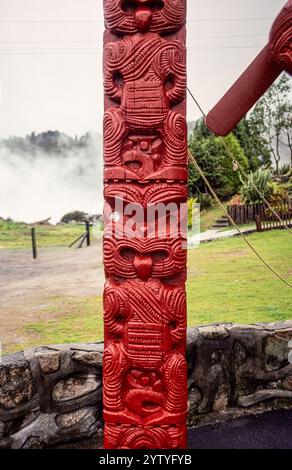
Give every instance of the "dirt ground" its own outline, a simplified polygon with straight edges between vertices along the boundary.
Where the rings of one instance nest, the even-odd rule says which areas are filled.
[[[4,350],[6,346],[23,342],[25,338],[18,337],[20,329],[30,323],[36,322],[42,318],[42,310],[47,307],[46,300],[61,296],[77,297],[101,295],[104,281],[102,262],[101,241],[89,248],[76,249],[62,248],[48,248],[40,250],[36,261],[32,259],[31,250],[0,250],[0,340]],[[53,315],[58,317],[58,311]]]

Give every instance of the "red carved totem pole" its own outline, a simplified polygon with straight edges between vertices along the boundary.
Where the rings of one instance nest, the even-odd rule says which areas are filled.
[[[104,77],[105,99],[104,134],[104,190],[106,205],[105,215],[104,260],[106,279],[104,302],[105,339],[103,393],[105,429],[104,434],[104,448],[154,449],[155,448],[186,448],[187,369],[185,357],[186,333],[186,250],[184,233],[175,236],[170,227],[170,217],[167,218],[166,229],[162,237],[154,221],[154,229],[145,217],[149,207],[159,203],[178,205],[187,201],[187,137],[185,96],[186,92],[185,37],[186,0],[104,0],[105,23],[104,48]],[[125,207],[130,204],[142,208],[143,220],[136,228],[135,236],[129,237],[124,228],[130,220],[131,212]]]

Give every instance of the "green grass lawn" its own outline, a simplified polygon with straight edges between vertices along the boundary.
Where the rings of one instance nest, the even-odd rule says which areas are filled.
[[[230,322],[247,323],[279,321],[292,318],[292,290],[284,285],[263,266],[240,237],[220,240],[204,244],[195,249],[189,250],[188,265],[189,272],[187,285],[188,299],[188,325],[192,326],[201,324],[217,322]],[[33,334],[33,339],[25,345],[71,342],[88,342],[102,339],[103,332],[102,317],[102,302],[100,297],[83,298],[77,297],[63,299],[58,297],[51,307],[44,310],[44,321],[28,325],[25,332]],[[283,230],[248,235],[249,239],[264,257],[279,273],[292,282],[292,243],[291,234]],[[62,312],[62,316],[56,319],[48,320],[56,311]]]
[[[52,247],[58,247],[67,246],[75,240],[86,230],[83,224],[79,225],[48,225],[44,226],[40,225],[36,226],[36,231],[37,245],[39,248]],[[11,222],[0,220],[0,249],[27,249],[31,248],[31,226],[21,223],[11,221]],[[212,227],[213,224],[216,219],[223,215],[223,212],[220,206],[216,205],[205,212],[201,213],[201,231],[204,231]]]
[[[78,297],[70,298],[56,298],[48,308],[44,309],[44,316],[48,318],[52,317],[54,318],[27,325],[26,329],[26,333],[32,333],[33,340],[26,342],[25,347],[37,344],[56,344],[80,342],[93,342],[103,338],[102,305],[102,297]],[[54,319],[55,312],[63,312],[61,318]]]
[[[292,319],[292,289],[286,286],[264,267],[260,261],[240,237],[221,240],[201,245],[198,249],[190,250],[188,263],[189,269],[187,288],[188,292],[188,325],[217,322],[233,322],[246,323],[279,321],[286,319]],[[271,264],[273,268],[292,283],[292,241],[291,234],[283,229],[269,232],[250,234],[248,238],[267,262]]]
[[[37,247],[49,247],[68,246],[80,235],[86,231],[84,225],[72,225],[42,226],[40,225],[36,227]],[[13,222],[0,221],[0,248],[12,249],[31,248],[31,228],[29,225]]]

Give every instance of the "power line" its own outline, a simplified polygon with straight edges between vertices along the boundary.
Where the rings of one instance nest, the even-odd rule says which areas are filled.
[[[232,38],[230,39],[236,38],[255,37],[265,37],[267,36],[266,32],[265,34],[247,34],[231,35],[227,35],[209,36],[197,36],[191,37],[187,36],[188,41],[189,40],[198,39],[225,39]]]
[[[0,23],[10,23],[31,24],[38,24],[36,23],[45,24],[55,24],[74,23],[72,24],[79,23],[81,24],[86,23],[84,24],[90,23],[94,24],[99,23],[103,23],[103,20],[37,20],[24,20],[12,19],[8,19],[6,20],[0,20]]]
[[[58,43],[62,44],[89,43],[94,43],[94,44],[103,42],[99,39],[95,40],[97,41],[93,40],[17,40],[0,40],[0,44],[60,44]]]
[[[69,55],[70,50],[66,51],[54,52],[47,51],[35,52],[0,52],[0,56],[56,56]],[[72,50],[72,54],[70,55],[89,55],[96,56],[97,52],[89,51],[76,50]]]
[[[258,45],[240,46],[225,46],[219,47],[221,46],[207,47],[188,47],[189,50],[195,50],[199,51],[202,50],[213,50],[232,49],[240,49],[257,48],[261,48],[265,46],[263,43],[262,45]]]
[[[4,50],[3,48],[2,52],[31,52],[45,52],[47,51],[52,52],[57,51],[55,52],[62,51],[73,51],[77,50],[82,51],[98,51],[98,48],[96,47],[58,47],[54,48],[49,47],[45,48],[23,48]],[[1,48],[0,51],[1,53]]]
[[[96,55],[98,52],[98,48],[75,48],[56,48],[52,49],[48,48],[38,49],[27,49],[19,51],[15,50],[3,51],[0,50],[0,55],[53,55],[57,55],[60,53],[66,53],[70,52],[75,53],[80,52],[82,53]],[[194,51],[218,50],[231,49],[229,50],[236,49],[262,48],[265,45],[252,45],[250,46],[238,46],[206,47],[190,47],[187,49]]]
[[[215,19],[187,19],[188,22],[230,22],[237,21],[235,22],[246,21],[271,21],[275,19],[273,18],[219,18]]]
[[[103,20],[76,20],[72,19],[68,20],[46,20],[38,19],[34,20],[8,19],[0,19],[0,23],[20,23],[27,24],[25,23],[32,24],[38,23],[45,24],[62,24],[66,23],[81,24],[90,24],[103,23]],[[249,21],[272,21],[274,18],[212,18],[214,19],[207,18],[209,19],[187,19],[188,22],[202,23],[213,22],[239,22],[244,21],[242,22]]]
[[[101,43],[99,38],[95,40],[87,40],[83,39],[77,40],[0,40],[0,44],[55,44],[86,43]],[[253,37],[265,37],[267,34],[245,34],[241,35],[227,35],[221,36],[223,35],[213,36],[204,36],[188,37],[188,41],[196,40],[222,39],[244,38]]]

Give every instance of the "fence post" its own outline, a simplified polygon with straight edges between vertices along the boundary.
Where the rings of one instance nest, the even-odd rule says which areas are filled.
[[[87,246],[89,247],[91,243],[90,234],[90,225],[89,221],[86,221],[86,238]]]
[[[34,226],[31,230],[32,245],[33,259],[37,259],[37,252],[36,237],[36,233],[35,228]]]
[[[256,227],[258,232],[261,232],[262,230],[261,220],[259,215],[256,215],[255,217]]]

